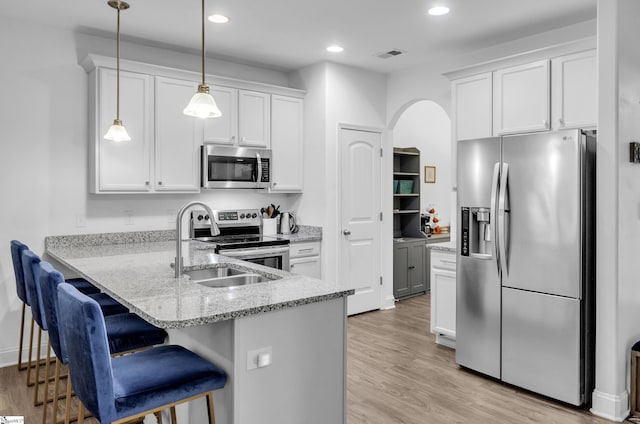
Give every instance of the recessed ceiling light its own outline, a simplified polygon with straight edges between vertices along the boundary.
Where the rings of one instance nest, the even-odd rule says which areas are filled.
[[[229,18],[226,16],[219,14],[214,14],[210,16],[209,15],[208,20],[214,23],[218,23],[220,24],[229,22]]]
[[[325,49],[329,52],[336,53],[342,52],[344,49],[344,48],[338,45],[332,45],[328,47]]]
[[[444,6],[437,6],[428,10],[429,15],[436,16],[440,16],[448,14],[450,10],[448,7]]]

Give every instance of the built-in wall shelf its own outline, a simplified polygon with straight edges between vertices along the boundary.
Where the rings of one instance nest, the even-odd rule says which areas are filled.
[[[394,148],[393,167],[394,190],[393,199],[394,231],[394,238],[404,237],[425,238],[420,229],[420,172],[421,168],[420,155],[420,151],[416,148],[413,147],[409,148]]]

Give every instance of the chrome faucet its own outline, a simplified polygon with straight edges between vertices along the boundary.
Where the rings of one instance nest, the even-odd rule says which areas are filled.
[[[176,230],[176,246],[175,269],[175,277],[178,278],[182,276],[183,272],[182,243],[182,224],[183,216],[188,209],[195,205],[202,206],[206,211],[210,218],[211,224],[211,235],[216,236],[220,234],[220,230],[215,221],[215,218],[213,213],[209,206],[199,201],[193,201],[184,205],[177,213]]]

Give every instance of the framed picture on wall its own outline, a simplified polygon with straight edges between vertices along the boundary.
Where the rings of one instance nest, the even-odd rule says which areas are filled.
[[[434,166],[424,166],[424,182],[427,183],[436,183],[436,167]]]

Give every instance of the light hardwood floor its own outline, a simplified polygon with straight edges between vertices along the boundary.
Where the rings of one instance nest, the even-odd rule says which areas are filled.
[[[430,299],[428,294],[397,302],[394,310],[372,312],[350,317],[348,323],[347,424],[419,424],[460,423],[488,424],[537,423],[551,424],[576,423],[584,424],[591,423],[606,424],[611,422],[593,416],[585,409],[571,407],[461,369],[455,362],[453,350],[435,344],[435,338],[429,331]],[[41,407],[32,407],[33,389],[24,385],[25,374],[14,367],[0,368],[0,415],[24,415],[26,423],[40,423]],[[89,423],[96,423],[92,418]]]
[[[586,409],[576,408],[547,399],[460,368],[455,362],[455,351],[437,344],[429,329],[430,305],[430,295],[423,295],[397,302],[396,309],[372,312],[350,317],[348,321],[348,368],[347,377],[348,397],[347,424],[383,424],[401,423],[406,424],[471,423],[504,424],[521,423],[611,423],[591,415]]]

